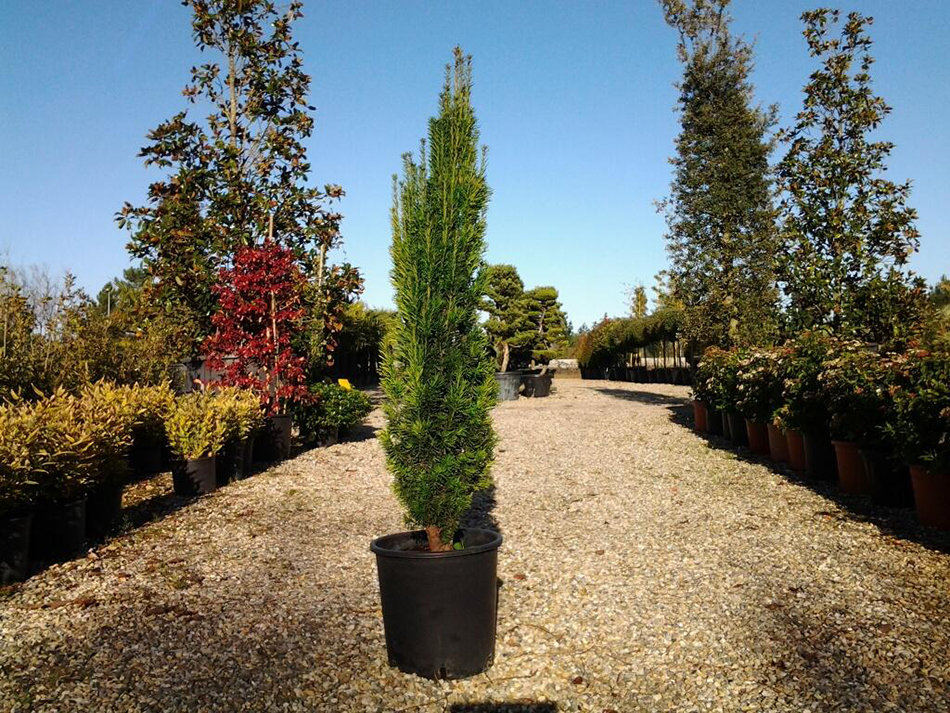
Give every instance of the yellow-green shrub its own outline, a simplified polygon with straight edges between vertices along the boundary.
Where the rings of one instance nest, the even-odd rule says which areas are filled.
[[[215,455],[220,451],[228,438],[227,425],[213,394],[204,392],[195,392],[176,399],[168,416],[165,421],[165,432],[172,450],[178,457],[187,460],[192,460]]]

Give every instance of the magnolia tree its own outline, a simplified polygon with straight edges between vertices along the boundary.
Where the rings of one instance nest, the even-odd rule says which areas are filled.
[[[379,437],[395,480],[394,489],[405,508],[408,524],[425,528],[431,552],[450,549],[462,518],[470,507],[474,491],[488,487],[495,440],[489,413],[496,401],[497,383],[485,333],[478,320],[481,297],[487,288],[483,261],[485,222],[489,191],[485,178],[484,150],[479,158],[477,123],[470,99],[472,85],[471,60],[456,47],[454,68],[449,67],[439,103],[439,115],[429,121],[429,138],[417,160],[405,155],[403,178],[396,184],[392,217],[392,277],[398,313],[394,321],[390,348],[386,351],[382,371],[388,425]]]
[[[841,25],[839,11],[823,9],[802,14],[810,54],[821,62],[804,89],[805,103],[793,126],[781,135],[790,148],[777,169],[784,194],[782,238],[781,282],[789,301],[788,310],[792,329],[827,327],[838,333],[883,342],[900,341],[912,335],[925,319],[925,286],[905,269],[907,259],[918,249],[919,234],[915,226],[916,211],[907,205],[911,183],[895,183],[882,176],[893,144],[870,137],[891,110],[882,98],[874,94],[871,85],[871,41],[866,32],[873,19],[851,12]]]
[[[147,165],[165,170],[168,176],[150,185],[147,204],[138,207],[126,202],[116,220],[132,234],[129,249],[154,278],[148,288],[151,299],[176,310],[194,324],[193,341],[197,343],[214,329],[211,318],[217,308],[214,286],[222,267],[228,267],[242,248],[261,244],[269,234],[274,242],[290,250],[299,269],[311,286],[304,296],[311,311],[324,309],[333,296],[332,283],[338,279],[345,289],[352,281],[352,268],[335,271],[327,264],[329,251],[340,243],[339,214],[329,207],[344,194],[340,186],[328,184],[322,190],[309,184],[310,166],[305,145],[313,130],[312,106],[307,101],[311,78],[303,72],[301,51],[293,36],[294,25],[301,16],[301,3],[295,0],[280,8],[270,0],[184,0],[193,12],[192,32],[195,43],[209,61],[191,69],[191,81],[182,92],[204,119],[183,110],[148,133],[149,144],[139,152]],[[320,334],[312,340],[319,355],[325,355],[324,340]],[[322,332],[325,321],[320,314],[308,324]]]
[[[290,403],[308,398],[304,370],[305,359],[297,354],[292,347],[293,340],[299,329],[303,311],[300,305],[301,284],[303,279],[290,250],[266,240],[262,246],[244,248],[237,253],[232,267],[221,270],[214,292],[222,308],[214,314],[213,323],[216,331],[204,342],[210,368],[224,370],[223,383],[254,389],[258,393],[268,415],[281,415]]]

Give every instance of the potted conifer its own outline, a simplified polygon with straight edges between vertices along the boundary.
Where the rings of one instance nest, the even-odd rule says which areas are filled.
[[[487,337],[478,320],[479,305],[486,288],[484,256],[485,217],[489,191],[485,178],[484,149],[479,158],[477,124],[471,104],[471,60],[456,47],[454,67],[448,67],[438,116],[429,121],[429,144],[423,146],[418,162],[410,154],[404,157],[404,178],[394,186],[392,272],[398,316],[382,370],[388,423],[380,438],[394,482],[394,491],[406,509],[406,522],[418,530],[380,537],[370,545],[376,557],[389,663],[401,670],[431,678],[461,678],[487,670],[494,658],[497,592],[496,566],[501,537],[497,532],[459,527],[476,491],[488,487],[495,440],[489,415],[498,395]]]

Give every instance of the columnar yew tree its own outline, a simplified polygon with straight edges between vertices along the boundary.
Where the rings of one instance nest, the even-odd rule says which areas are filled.
[[[669,198],[659,204],[668,224],[667,245],[671,263],[669,274],[676,296],[685,307],[685,337],[698,346],[758,343],[772,339],[776,328],[777,290],[773,263],[777,246],[773,190],[770,179],[769,157],[773,144],[769,134],[775,122],[775,108],[766,110],[753,105],[753,87],[749,79],[752,66],[752,47],[729,33],[728,0],[661,0],[667,22],[680,33],[679,56],[685,67],[677,106],[682,125],[673,159],[674,175]]]
[[[789,301],[788,310],[792,329],[828,327],[841,334],[884,342],[899,341],[920,325],[924,308],[924,286],[903,268],[919,243],[915,210],[906,205],[911,183],[897,184],[882,177],[893,143],[868,139],[891,110],[882,98],[874,94],[871,85],[871,40],[865,32],[873,20],[858,13],[849,14],[840,29],[840,35],[834,36],[840,17],[837,10],[821,9],[802,14],[810,54],[822,62],[804,89],[805,103],[794,125],[781,136],[790,146],[777,171],[784,191],[782,233],[784,248],[780,268],[782,285]]]
[[[479,306],[486,287],[484,265],[486,208],[490,193],[485,178],[484,151],[478,149],[479,132],[471,102],[471,59],[456,48],[454,66],[448,68],[437,117],[430,119],[428,135],[417,162],[410,154],[404,157],[404,177],[395,184],[392,218],[392,276],[398,313],[393,326],[392,349],[386,353],[382,369],[388,424],[380,437],[394,481],[394,490],[406,509],[408,524],[425,528],[431,551],[449,550],[461,519],[470,506],[473,492],[488,486],[495,439],[489,415],[498,395],[486,336],[478,321]]]
[[[261,243],[269,234],[279,244],[292,250],[302,272],[316,283],[327,277],[326,254],[339,240],[339,214],[327,209],[328,202],[344,195],[340,186],[328,185],[322,190],[308,185],[310,167],[304,143],[314,130],[307,97],[311,78],[303,71],[300,48],[291,35],[295,21],[301,17],[301,3],[293,0],[280,9],[270,0],[185,0],[193,12],[192,31],[197,47],[210,55],[209,62],[193,68],[183,95],[200,111],[210,112],[202,122],[183,110],[148,133],[149,144],[139,152],[147,164],[168,171],[167,177],[150,185],[147,205],[136,208],[127,202],[117,216],[118,223],[131,231],[130,251],[155,277],[148,289],[157,300],[187,314],[196,324],[194,339],[199,340],[211,332],[211,317],[216,307],[213,289],[220,268],[228,266],[240,248]]]

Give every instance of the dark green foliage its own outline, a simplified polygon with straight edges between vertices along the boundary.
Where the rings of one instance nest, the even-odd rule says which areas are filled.
[[[581,334],[576,350],[576,357],[581,366],[610,366],[625,363],[628,355],[641,348],[661,342],[675,343],[682,328],[683,320],[683,311],[673,307],[657,309],[653,314],[643,318],[604,319],[587,332]]]
[[[769,157],[774,144],[769,134],[775,122],[775,108],[766,110],[753,105],[753,88],[749,80],[752,67],[752,47],[729,33],[728,0],[661,0],[667,22],[680,32],[679,54],[684,66],[678,105],[682,125],[673,159],[674,173],[670,197],[658,205],[668,221],[667,248],[670,258],[669,280],[675,296],[684,305],[684,337],[698,348],[766,343],[775,338],[778,294],[774,269],[777,239]]]
[[[568,343],[568,328],[567,319],[560,305],[558,291],[552,286],[543,286],[533,288],[525,293],[525,300],[528,317],[532,327],[531,356],[533,361],[544,364],[560,356],[566,351]]]
[[[451,542],[463,515],[469,509],[473,493],[488,486],[495,439],[489,413],[496,401],[496,384],[486,336],[477,319],[487,282],[483,258],[486,209],[490,193],[485,178],[484,152],[479,160],[477,123],[471,104],[471,59],[456,49],[454,67],[448,68],[438,116],[429,121],[428,151],[424,143],[418,162],[406,154],[403,179],[396,184],[392,217],[392,276],[398,313],[393,327],[392,350],[385,355],[382,384],[386,395],[387,428],[379,435],[395,480],[394,490],[405,507],[408,524],[427,528],[431,548]]]
[[[828,327],[837,334],[885,343],[901,343],[913,336],[925,320],[924,285],[904,269],[908,258],[918,247],[919,235],[915,226],[916,212],[906,205],[911,183],[897,184],[882,177],[893,143],[868,140],[892,109],[871,91],[871,40],[865,32],[873,20],[854,12],[848,15],[837,38],[830,35],[840,20],[837,10],[821,9],[802,14],[810,54],[822,63],[804,89],[805,101],[793,127],[781,133],[789,148],[777,171],[785,197],[783,204],[783,258],[780,262],[781,282],[789,300],[788,313],[792,330]]]
[[[314,399],[307,401],[300,401],[294,405],[294,421],[305,438],[317,437],[334,428],[339,428],[341,436],[362,422],[372,409],[370,398],[362,391],[332,383],[317,383],[310,386],[309,390]]]
[[[220,267],[226,267],[240,248],[260,243],[267,236],[295,252],[306,277],[326,277],[325,253],[339,242],[339,214],[326,209],[327,202],[343,196],[341,187],[329,184],[322,190],[308,185],[310,166],[304,144],[314,129],[307,97],[311,79],[302,69],[301,49],[293,39],[293,25],[301,16],[301,3],[295,0],[280,9],[270,0],[185,0],[193,12],[192,29],[196,46],[210,55],[209,62],[193,68],[183,95],[208,119],[201,122],[183,110],[148,133],[149,144],[139,152],[146,163],[170,174],[150,185],[147,205],[138,208],[126,203],[116,217],[119,224],[131,230],[130,251],[156,279],[149,289],[158,303],[173,307],[196,324],[195,341],[212,332],[211,317],[216,305],[212,289]]]
[[[529,316],[529,306],[526,301],[523,282],[514,265],[501,264],[488,266],[488,286],[481,307],[490,317],[484,326],[496,354],[496,365],[499,371],[506,372],[510,368],[524,366],[531,351],[531,344],[535,337],[535,329]]]

